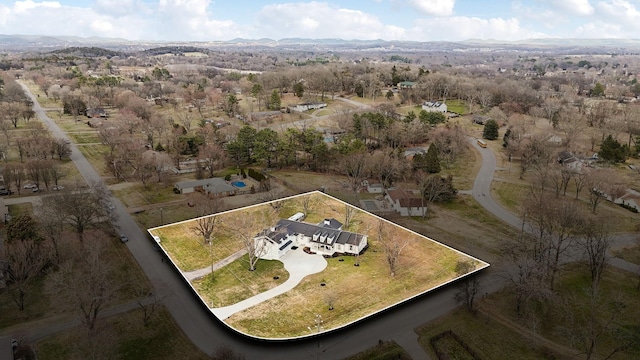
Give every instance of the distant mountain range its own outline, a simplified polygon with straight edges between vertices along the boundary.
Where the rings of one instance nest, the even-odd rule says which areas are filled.
[[[348,40],[331,38],[323,39],[288,38],[277,40],[267,38],[257,39],[245,39],[239,38],[227,41],[186,41],[182,42],[168,41],[133,41],[124,39],[91,37],[87,38],[72,36],[0,35],[0,51],[10,52],[39,51],[49,51],[71,47],[98,47],[120,51],[138,51],[163,46],[193,46],[203,48],[238,47],[247,48],[266,48],[301,49],[308,48],[318,50],[367,50],[406,51],[437,50],[446,51],[484,48],[488,50],[497,49],[511,49],[547,50],[551,48],[576,49],[587,49],[591,52],[640,52],[640,39],[570,39],[550,38],[530,39],[517,41],[485,40],[472,39],[458,42],[440,41],[421,42],[417,41],[359,40]]]

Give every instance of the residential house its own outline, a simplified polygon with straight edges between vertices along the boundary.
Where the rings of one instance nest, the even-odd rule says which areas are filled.
[[[90,109],[86,109],[85,111],[85,115],[89,118],[105,118],[109,117],[105,109],[101,108],[94,108]]]
[[[567,150],[564,150],[558,153],[558,162],[564,166],[565,166],[572,170],[576,171],[580,171],[582,167],[582,163],[579,159],[575,157],[573,153],[572,153]]]
[[[279,259],[295,246],[300,247],[308,247],[312,252],[327,256],[333,256],[337,254],[358,255],[368,246],[367,235],[354,233],[342,230],[342,224],[334,219],[326,219],[318,224],[313,224],[302,221],[283,219],[278,221],[275,225],[260,232],[254,239],[256,254],[261,259],[275,260]]]
[[[383,193],[384,189],[383,185],[379,183],[375,183],[377,184],[368,184],[367,187],[367,192],[370,193],[379,193],[379,194]]]
[[[428,112],[436,112],[445,113],[449,110],[448,109],[447,105],[443,102],[437,101],[425,101],[422,105],[422,110],[424,110]]]
[[[413,160],[414,156],[419,154],[424,156],[427,152],[427,149],[418,147],[414,147],[416,148],[409,148],[405,149],[404,154],[405,159],[409,160]]]
[[[197,191],[211,196],[218,197],[231,196],[236,194],[236,188],[228,183],[222,178],[208,178],[210,179],[195,180],[179,182],[174,185],[174,191],[181,194],[191,193]]]
[[[481,125],[484,125],[487,121],[491,119],[490,117],[478,115],[474,115],[472,118],[473,123]]]
[[[287,107],[287,111],[290,112],[303,112],[305,111],[319,109],[327,107],[327,103],[301,103],[303,104],[299,104],[292,106]]]
[[[412,89],[415,85],[417,83],[409,81],[404,81],[397,84],[397,86],[398,89]]]
[[[627,189],[624,195],[623,195],[619,198],[614,200],[614,203],[619,204],[623,204],[636,209],[640,212],[640,192],[636,191],[632,189]]]
[[[390,203],[392,208],[402,216],[424,216],[427,210],[427,207],[423,199],[412,191],[394,188],[392,189],[388,189],[385,195],[385,199]]]

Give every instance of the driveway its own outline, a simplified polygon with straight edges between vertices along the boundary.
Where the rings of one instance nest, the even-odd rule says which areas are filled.
[[[235,313],[249,308],[262,302],[287,292],[299,284],[306,276],[323,271],[326,267],[327,263],[323,256],[318,254],[307,254],[300,248],[288,251],[280,260],[284,263],[284,267],[289,273],[289,278],[283,283],[278,286],[237,303],[229,306],[211,309],[212,313],[222,320],[227,318]]]

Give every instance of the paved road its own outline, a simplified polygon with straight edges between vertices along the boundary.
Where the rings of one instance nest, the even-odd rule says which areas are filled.
[[[472,193],[474,197],[482,207],[503,221],[512,226],[518,228],[522,228],[523,223],[521,219],[517,217],[497,203],[493,198],[491,194],[491,185],[497,165],[497,161],[491,149],[480,147],[477,143],[477,139],[473,138],[468,138],[468,140],[474,148],[480,152],[482,156],[482,164],[478,174],[474,182]]]

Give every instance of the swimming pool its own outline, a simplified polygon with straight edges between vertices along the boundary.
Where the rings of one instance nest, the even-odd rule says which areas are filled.
[[[230,183],[232,184],[232,185],[238,188],[246,187],[246,184],[242,181],[234,181]]]

